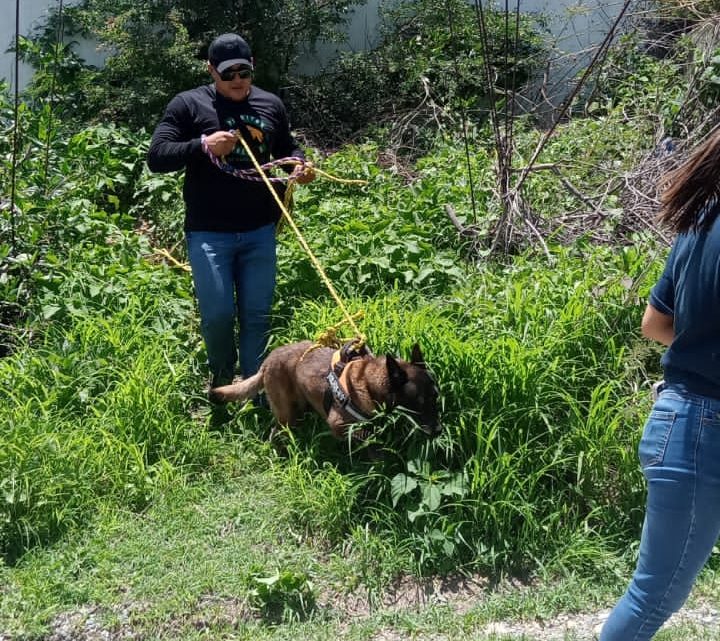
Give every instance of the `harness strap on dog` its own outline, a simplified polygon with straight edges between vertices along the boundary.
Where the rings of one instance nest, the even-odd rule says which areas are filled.
[[[324,398],[324,407],[327,414],[334,402],[345,412],[357,421],[366,421],[371,418],[356,407],[352,401],[350,395],[346,393],[340,380],[346,367],[355,361],[373,356],[365,344],[354,341],[349,341],[333,353],[329,373],[325,376],[329,386]]]
[[[371,417],[362,413],[352,402],[351,398],[343,389],[339,379],[335,372],[331,369],[326,377],[329,387],[329,395],[326,395],[325,404],[328,413],[333,400],[337,403],[339,407],[355,419],[359,421],[368,421]],[[330,403],[327,403],[329,397]]]

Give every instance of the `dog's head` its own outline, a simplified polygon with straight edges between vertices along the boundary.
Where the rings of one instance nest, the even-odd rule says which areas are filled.
[[[421,429],[429,435],[436,436],[442,429],[439,418],[439,389],[432,375],[427,367],[422,353],[417,342],[412,348],[411,363],[395,358],[390,354],[386,354],[387,371],[390,384],[390,396],[388,400],[388,409],[399,407],[404,409],[411,415]]]

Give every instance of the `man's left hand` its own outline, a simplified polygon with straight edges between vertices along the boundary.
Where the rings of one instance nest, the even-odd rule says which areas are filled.
[[[299,184],[306,184],[310,182],[315,179],[316,175],[313,167],[311,162],[307,162],[302,165],[298,165],[293,172],[291,177]]]

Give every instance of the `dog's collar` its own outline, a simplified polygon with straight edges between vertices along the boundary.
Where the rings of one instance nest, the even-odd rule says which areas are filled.
[[[366,421],[372,418],[358,409],[352,401],[350,395],[346,393],[342,386],[339,378],[332,367],[326,377],[329,386],[329,390],[331,397],[331,405],[333,399],[339,407],[351,416],[358,421]],[[329,412],[329,405],[327,409]]]
[[[353,361],[372,357],[373,355],[364,342],[359,344],[357,340],[347,342],[334,352],[331,358],[330,370],[335,372],[338,377],[341,375],[342,371],[347,364]]]

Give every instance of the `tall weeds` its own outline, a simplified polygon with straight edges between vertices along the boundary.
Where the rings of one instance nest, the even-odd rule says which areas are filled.
[[[379,562],[423,574],[465,567],[522,570],[540,566],[586,568],[606,562],[638,530],[643,489],[633,453],[648,402],[648,379],[657,373],[657,353],[637,336],[644,297],[657,264],[644,249],[595,247],[579,241],[568,249],[553,247],[550,256],[518,255],[506,263],[473,264],[463,259],[463,243],[446,220],[442,205],[450,204],[469,221],[460,153],[440,142],[437,156],[418,163],[416,180],[407,183],[396,173],[380,170],[376,145],[350,147],[322,161],[329,173],[368,179],[362,190],[319,180],[298,193],[296,217],[350,310],[365,313],[360,323],[373,351],[408,357],[413,342],[419,342],[441,388],[444,432],[432,441],[400,412],[373,420],[380,459],[332,439],[323,421],[309,416],[289,441],[287,457],[268,457],[274,477],[283,486],[288,506],[306,532],[364,561],[370,576],[371,549],[383,551]],[[191,482],[195,474],[224,474],[238,450],[252,451],[270,428],[269,414],[245,408],[222,430],[211,431],[202,411],[203,356],[187,273],[158,264],[155,241],[178,244],[177,192],[170,180],[153,181],[142,169],[143,140],[125,131],[93,127],[55,142],[49,189],[38,195],[37,145],[26,141],[29,159],[19,192],[21,246],[11,251],[4,239],[0,246],[0,287],[7,299],[24,304],[10,354],[0,362],[0,555],[12,561],[32,546],[57,540],[67,529],[88,523],[100,503],[140,509],[171,484]],[[271,345],[309,338],[344,319],[287,229],[280,237],[280,271]],[[480,173],[491,167],[492,157],[479,150],[473,161]],[[148,235],[148,224],[171,224],[169,233]]]
[[[602,540],[610,547],[636,533],[641,515],[642,485],[633,450],[649,403],[645,354],[637,330],[643,306],[629,281],[643,276],[646,265],[641,253],[631,250],[619,253],[588,248],[587,253],[557,252],[552,262],[517,260],[512,267],[486,270],[438,300],[402,294],[350,301],[364,312],[370,346],[378,353],[388,351],[406,356],[413,342],[418,339],[442,389],[444,434],[433,442],[400,417],[385,423],[379,439],[385,447],[385,458],[372,464],[360,462],[350,470],[357,488],[344,494],[350,506],[331,508],[338,513],[351,512],[359,524],[371,524],[402,545],[408,555],[406,562],[417,571],[446,570],[461,563],[495,568],[527,568],[572,557],[589,567],[607,554]],[[338,312],[329,318],[326,307],[310,302],[297,309],[287,332],[276,338],[279,343],[313,335],[320,327],[339,321]],[[298,465],[313,468],[326,456],[342,467],[348,466],[318,447],[311,435],[312,458],[293,458],[287,474]],[[336,494],[321,492],[303,509],[322,513],[329,506],[316,504],[317,497],[336,500]],[[318,484],[327,482],[327,475],[318,469]],[[331,527],[327,534],[336,539],[337,531]]]

